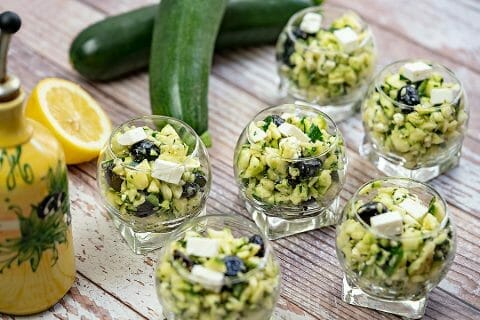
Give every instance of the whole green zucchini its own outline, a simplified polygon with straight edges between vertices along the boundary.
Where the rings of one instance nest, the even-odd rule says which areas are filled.
[[[70,47],[70,60],[72,65],[80,74],[89,79],[94,80],[107,81],[141,69],[148,66],[154,20],[158,5],[150,5],[120,15],[112,16],[89,26],[77,35]],[[216,49],[223,49],[254,45],[273,43],[291,15],[302,9],[323,2],[320,0],[229,0],[224,17],[216,43]]]
[[[208,142],[208,83],[216,38],[228,0],[162,0],[158,9],[153,32],[149,69],[149,85],[152,114],[167,115],[184,121],[189,125]]]

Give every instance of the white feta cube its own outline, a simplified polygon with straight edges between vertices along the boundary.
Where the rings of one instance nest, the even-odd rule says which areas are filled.
[[[334,36],[335,36],[345,52],[350,53],[355,50],[358,46],[358,36],[356,32],[350,28],[348,27],[342,29],[336,30],[334,32]]]
[[[417,221],[422,219],[428,211],[428,208],[418,201],[411,198],[407,198],[398,205],[403,209],[411,216],[417,220]]]
[[[280,155],[283,157],[294,159],[298,158],[301,154],[301,150],[300,143],[295,137],[286,137],[288,138],[284,138],[280,139],[279,143]]]
[[[125,132],[119,136],[117,140],[119,144],[125,146],[129,146],[134,144],[147,138],[147,136],[143,128],[139,127],[136,128],[132,129],[131,129]]]
[[[307,33],[314,34],[318,32],[320,30],[322,22],[322,16],[319,14],[311,12],[310,12],[306,14],[305,14],[300,25],[300,29],[305,32]]]
[[[303,132],[303,131],[294,125],[285,122],[281,124],[278,128],[281,134],[287,137],[293,137],[297,139],[298,141],[303,142],[309,142],[310,138],[306,135]]]
[[[254,143],[261,141],[265,139],[267,135],[263,130],[259,128],[252,122],[253,123],[250,123],[248,131],[249,140]]]
[[[406,63],[403,67],[401,71],[401,74],[408,79],[413,82],[415,82],[423,80],[429,77],[433,71],[432,67],[425,63],[421,61],[417,61],[417,62],[410,63]]]
[[[151,175],[155,178],[165,182],[175,184],[179,184],[182,176],[186,168],[181,164],[173,162],[163,160],[159,159],[156,159],[153,166]]]
[[[370,223],[371,227],[379,233],[388,236],[392,236],[400,234],[402,233],[403,219],[402,214],[396,211],[388,212],[374,216],[370,218]]]
[[[218,239],[205,238],[199,237],[191,237],[187,238],[186,249],[187,255],[192,255],[200,257],[205,257],[209,258],[218,255],[220,244]]]
[[[224,280],[224,274],[220,272],[209,269],[201,265],[194,265],[191,272],[191,276],[192,280],[196,281],[204,287],[218,292],[222,288]]]
[[[448,88],[432,88],[430,96],[430,100],[432,104],[441,104],[445,102],[450,103],[454,100],[456,92],[455,90]]]

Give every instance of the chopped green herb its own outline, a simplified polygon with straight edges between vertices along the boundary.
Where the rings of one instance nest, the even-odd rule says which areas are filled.
[[[270,116],[267,116],[264,120],[265,123],[262,128],[264,131],[268,131],[267,130],[271,122],[272,123],[273,121],[273,117],[269,115]]]
[[[318,141],[316,140],[323,141],[323,135],[320,129],[314,124],[312,124],[312,125],[308,134],[308,135],[312,141],[313,142]]]

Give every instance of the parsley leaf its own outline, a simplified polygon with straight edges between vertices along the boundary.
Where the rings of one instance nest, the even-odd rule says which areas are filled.
[[[264,120],[265,123],[262,128],[264,131],[268,131],[267,130],[271,122],[272,123],[273,121],[273,117],[269,115],[270,116],[267,116]]]
[[[313,143],[314,142],[318,140],[323,141],[323,135],[321,131],[316,124],[312,124],[308,134]]]

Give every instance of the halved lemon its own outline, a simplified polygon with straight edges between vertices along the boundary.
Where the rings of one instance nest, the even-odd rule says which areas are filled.
[[[76,84],[66,80],[55,78],[47,78],[40,81],[33,90],[27,102],[26,109],[26,115],[49,128],[62,145],[64,150],[67,164],[75,164],[88,161],[97,157],[108,138],[111,131],[111,122],[106,114],[99,105],[86,91]]]

